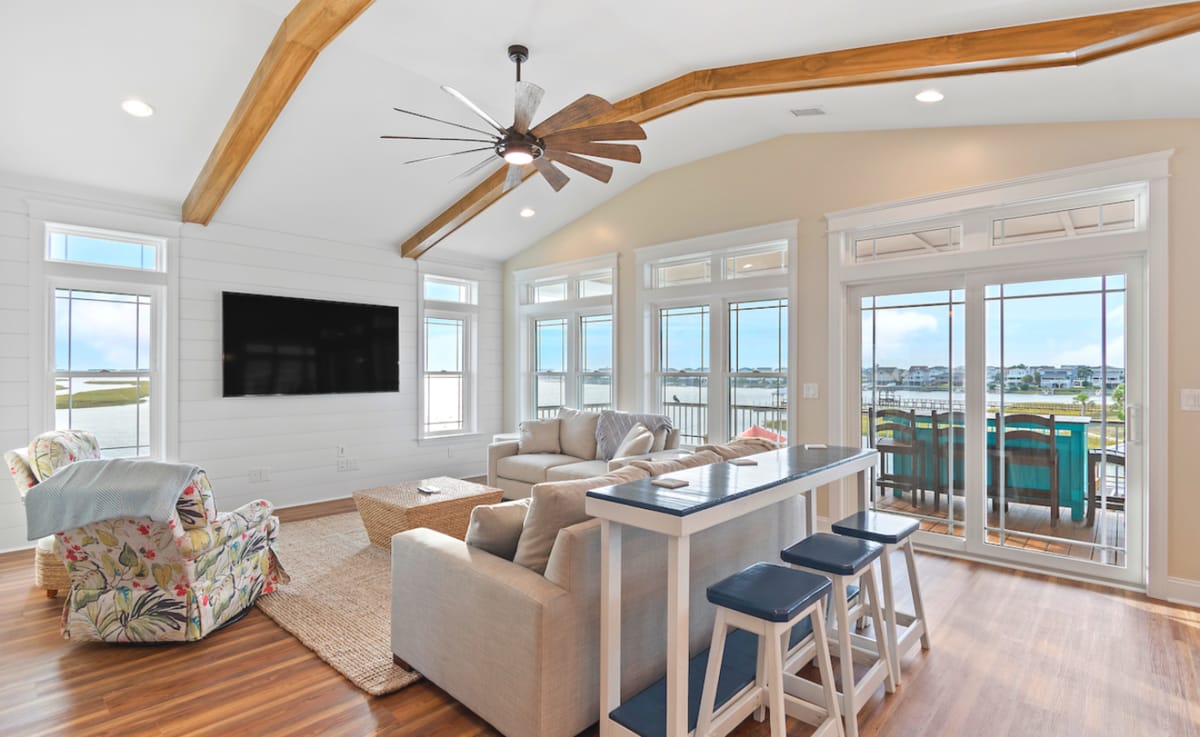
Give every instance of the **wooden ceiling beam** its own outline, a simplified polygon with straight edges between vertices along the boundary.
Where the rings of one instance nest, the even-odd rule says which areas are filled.
[[[300,0],[283,21],[248,84],[182,207],[182,221],[207,225],[210,221],[322,49],[372,4],[373,0]]]
[[[617,102],[612,112],[587,122],[594,124],[626,119],[644,123],[707,100],[986,73],[1077,65],[1200,31],[1200,2],[1185,3],[914,40],[691,72]],[[402,256],[417,258],[504,196],[502,175],[489,177],[401,244]]]

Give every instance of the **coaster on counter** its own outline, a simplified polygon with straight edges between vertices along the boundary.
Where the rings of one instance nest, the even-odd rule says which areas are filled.
[[[808,443],[804,445],[804,450],[819,449],[826,449],[828,448],[827,444],[821,443]]]
[[[650,481],[651,484],[660,487],[674,489],[681,488],[689,485],[688,481],[682,479],[668,478],[655,478]]]
[[[736,466],[756,466],[759,464],[756,460],[749,458],[735,458],[726,462]]]

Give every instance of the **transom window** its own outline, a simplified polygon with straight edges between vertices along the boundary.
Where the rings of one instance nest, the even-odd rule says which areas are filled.
[[[152,239],[143,239],[133,236],[106,234],[102,231],[64,226],[49,226],[47,234],[47,259],[51,261],[87,264],[152,271],[163,270],[160,258],[161,243]]]

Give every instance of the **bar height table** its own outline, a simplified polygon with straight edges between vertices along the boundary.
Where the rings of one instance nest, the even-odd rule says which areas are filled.
[[[609,717],[620,704],[621,684],[621,529],[627,525],[666,535],[668,545],[666,709],[666,737],[685,737],[688,733],[688,711],[690,535],[801,494],[806,495],[805,534],[812,534],[816,512],[815,489],[857,474],[858,508],[867,509],[868,472],[879,463],[876,450],[851,447],[811,447],[795,446],[750,456],[758,465],[742,466],[720,463],[667,474],[669,478],[686,480],[688,485],[674,490],[652,485],[648,479],[587,492],[586,513],[601,520],[600,737],[618,737],[637,734]]]

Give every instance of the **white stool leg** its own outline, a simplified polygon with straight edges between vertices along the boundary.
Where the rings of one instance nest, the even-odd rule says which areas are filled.
[[[838,633],[838,647],[841,673],[842,677],[841,690],[843,700],[842,704],[846,737],[858,737],[857,720],[857,704],[851,639],[852,629],[849,619],[845,576],[832,576],[834,586],[833,595],[835,599],[832,606],[835,610]]]
[[[921,641],[922,649],[926,650],[930,649],[929,626],[924,610],[915,561],[915,555],[910,537],[904,541],[904,551],[908,573],[909,582],[912,595],[915,616],[920,620],[922,628]]]
[[[767,651],[767,679],[771,732],[771,737],[786,737],[786,714],[784,704],[783,673],[783,655],[781,649],[781,639],[778,633],[779,626],[764,627],[764,631],[760,635],[760,641],[768,642]],[[695,737],[704,737],[698,730]]]
[[[718,606],[716,613],[704,684],[699,709],[695,737],[704,737],[709,731],[715,705],[715,698],[722,660],[727,630],[726,620],[724,610]]]
[[[824,617],[824,608],[822,602],[817,602],[817,608],[811,616],[814,641],[816,648],[816,658],[824,695],[824,705],[827,711],[827,720],[835,725],[835,734],[839,737],[845,736],[845,729],[842,721],[838,695],[835,685]]]
[[[756,684],[764,684],[767,682],[766,673],[766,638],[761,636],[758,639],[756,665]],[[762,722],[766,719],[766,709],[765,704],[756,708],[752,715],[755,721]]]
[[[876,647],[880,658],[886,665],[885,689],[887,693],[895,693],[895,681],[893,671],[893,662],[889,642],[890,638],[887,633],[880,608],[875,586],[873,566],[869,565],[861,571],[860,583],[862,590],[869,590],[871,594],[866,603],[873,622]]]
[[[891,657],[891,666],[895,685],[899,686],[902,680],[901,671],[899,665],[899,656],[897,640],[897,629],[893,579],[891,569],[890,555],[893,549],[891,545],[885,545],[880,560],[882,579],[880,583],[883,589],[883,600],[886,631]]]

